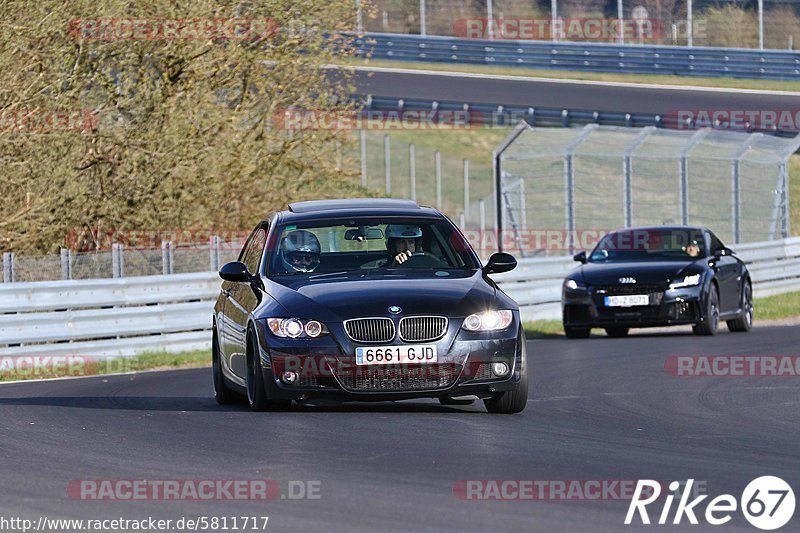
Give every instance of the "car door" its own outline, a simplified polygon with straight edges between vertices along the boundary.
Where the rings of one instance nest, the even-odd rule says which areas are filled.
[[[720,300],[719,304],[721,313],[725,313],[735,311],[739,306],[739,263],[737,259],[729,253],[725,253],[726,248],[722,242],[711,232],[709,232],[710,236],[713,267],[719,287],[719,293]]]
[[[230,363],[230,370],[236,375],[242,378],[246,376],[246,330],[250,314],[258,304],[261,298],[260,290],[256,283],[249,283],[241,282],[232,284],[225,306],[225,313],[228,319],[226,326],[226,336],[229,341],[228,359]],[[251,235],[241,253],[239,260],[247,266],[248,272],[257,276],[260,272],[261,261],[266,241],[267,233],[265,227],[259,227]]]

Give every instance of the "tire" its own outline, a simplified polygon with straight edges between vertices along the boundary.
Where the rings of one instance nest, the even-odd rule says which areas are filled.
[[[741,316],[735,319],[727,321],[727,326],[730,332],[747,332],[751,330],[753,322],[754,307],[753,305],[752,288],[750,282],[746,282],[744,288],[742,296],[742,307],[743,311]]]
[[[525,338],[523,334],[521,337],[522,346],[521,353],[521,375],[519,385],[516,390],[500,392],[496,394],[492,397],[484,400],[484,405],[489,413],[498,414],[515,414],[524,410],[527,404],[528,396],[528,381],[527,377],[528,373],[527,352],[525,344]]]
[[[718,291],[716,285],[712,284],[709,293],[706,304],[706,310],[704,314],[705,320],[701,323],[693,326],[693,331],[696,335],[711,336],[716,335],[719,325],[719,304]]]
[[[564,331],[567,338],[574,339],[581,339],[588,338],[591,332],[591,328],[585,327],[574,327],[564,326]]]
[[[216,331],[212,335],[212,381],[215,399],[218,404],[223,405],[228,405],[241,402],[242,397],[234,391],[228,388],[222,371],[219,353],[219,346]]]
[[[268,385],[264,378],[264,373],[258,348],[254,333],[250,333],[247,339],[248,346],[247,351],[247,398],[251,409],[256,412],[271,411],[281,411],[288,410],[291,405],[291,400],[273,399],[268,398]]]
[[[620,337],[625,337],[628,335],[629,329],[628,327],[614,326],[616,327],[608,327],[604,329],[609,337],[619,338]]]

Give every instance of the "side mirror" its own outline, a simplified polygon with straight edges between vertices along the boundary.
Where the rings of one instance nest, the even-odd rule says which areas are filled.
[[[253,276],[249,273],[245,264],[238,261],[235,261],[224,264],[219,271],[219,276],[224,280],[234,282],[250,282]]]
[[[723,246],[722,248],[718,248],[715,252],[714,255],[715,257],[730,256],[734,255],[734,251],[732,249]]]
[[[510,254],[502,252],[492,254],[484,268],[484,272],[488,274],[504,273],[513,270],[517,265],[516,259]]]
[[[586,262],[587,264],[587,256],[585,251],[581,251],[573,256],[574,261],[580,262],[585,264]]]

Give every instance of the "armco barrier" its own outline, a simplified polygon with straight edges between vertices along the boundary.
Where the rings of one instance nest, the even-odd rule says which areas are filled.
[[[221,283],[216,272],[126,278],[19,283],[0,285],[0,356],[67,355],[92,356],[126,356],[149,351],[167,351],[176,352],[209,348],[213,305]],[[564,275],[577,264],[569,257],[520,259],[518,268],[509,273],[493,276],[503,289],[518,302],[524,319],[560,318],[560,294]],[[756,297],[800,290],[800,237],[776,241],[736,246],[737,254],[747,262],[753,277]]]
[[[462,39],[450,37],[379,33],[370,33],[355,38],[355,47],[360,56],[388,60],[513,66],[521,68],[670,75],[788,80],[800,80],[800,53],[792,51],[667,46],[619,45],[588,43],[558,43],[547,41]]]

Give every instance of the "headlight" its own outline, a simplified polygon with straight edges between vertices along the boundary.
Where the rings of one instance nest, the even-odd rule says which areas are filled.
[[[463,328],[469,331],[493,331],[505,329],[510,325],[513,319],[512,311],[508,310],[492,310],[481,313],[473,314],[466,317],[463,324]]]
[[[278,337],[285,338],[316,338],[328,333],[327,329],[321,322],[314,320],[303,320],[296,318],[267,318],[267,324],[271,332]]]
[[[583,283],[570,278],[565,279],[563,286],[564,290],[575,291],[584,291],[587,289]]]
[[[686,276],[681,280],[677,280],[669,284],[669,289],[674,289],[699,285],[701,276],[699,273],[694,275]]]

